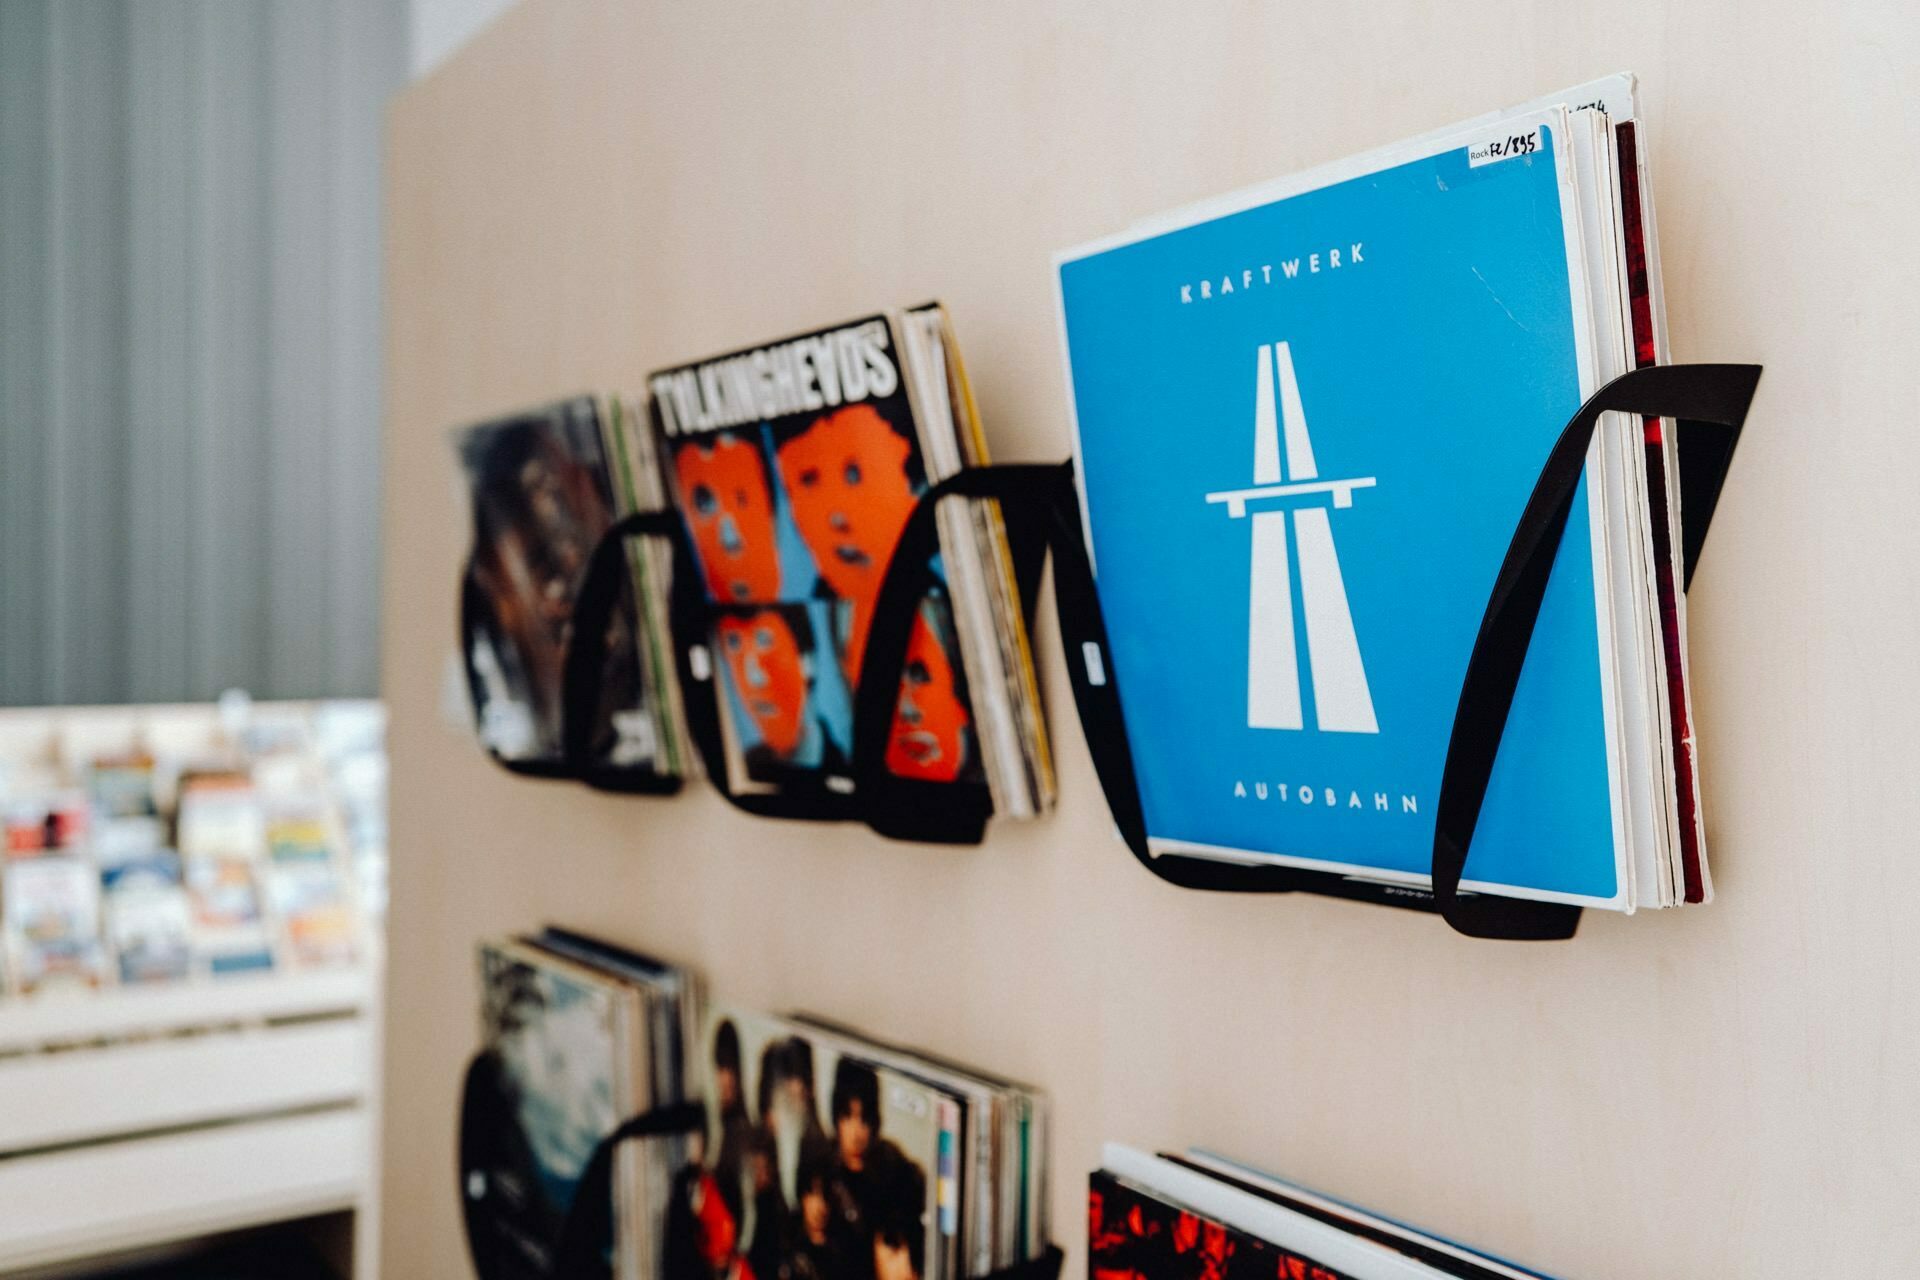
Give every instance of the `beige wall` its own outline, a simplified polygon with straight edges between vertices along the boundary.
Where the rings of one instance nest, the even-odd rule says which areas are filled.
[[[1901,1273],[1920,1266],[1920,1005],[1917,579],[1916,251],[1916,13],[1895,3],[1333,4],[624,5],[533,0],[403,96],[392,117],[384,683],[393,713],[394,852],[384,1251],[390,1278],[461,1274],[451,1155],[457,1074],[475,1036],[474,938],[558,919],[699,964],[729,997],[818,1009],[1045,1083],[1057,1097],[1055,1219],[1079,1272],[1084,1177],[1103,1139],[1209,1145],[1573,1276]],[[438,711],[465,528],[446,431],[453,424],[584,387],[636,387],[655,365],[931,295],[950,303],[1002,458],[1058,459],[1068,439],[1050,300],[1049,253],[1153,212],[1624,67],[1644,76],[1676,355],[1769,366],[1692,599],[1699,726],[1720,900],[1709,909],[1589,921],[1571,945],[1470,943],[1431,918],[1323,899],[1199,897],[1157,883],[1114,841],[1085,755],[1051,626],[1039,636],[1061,751],[1062,812],[967,851],[888,844],[860,831],[752,822],[703,790],[664,804],[518,780],[492,768]]]

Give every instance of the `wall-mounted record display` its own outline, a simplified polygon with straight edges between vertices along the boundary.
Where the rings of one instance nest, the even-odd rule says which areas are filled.
[[[1192,208],[1060,256],[1056,278],[1076,447],[1072,466],[993,466],[944,308],[882,313],[652,374],[650,431],[586,398],[467,433],[477,526],[463,629],[483,735],[503,764],[630,790],[670,790],[695,759],[735,806],[761,816],[857,821],[904,840],[977,843],[990,815],[1034,816],[1052,805],[1054,782],[1027,629],[1048,554],[1086,740],[1124,842],[1162,878],[1193,888],[1324,893],[1437,911],[1465,933],[1565,938],[1586,906],[1627,912],[1710,899],[1688,676],[1685,590],[1758,375],[1748,366],[1667,366],[1658,256],[1633,80],[1619,76]],[[641,766],[623,773],[604,753],[634,747],[622,724],[644,728]]]
[[[586,397],[466,431],[460,443],[475,493],[476,537],[463,596],[463,648],[483,744],[507,768],[619,790],[670,792],[696,766],[740,809],[765,817],[864,821],[890,837],[942,843],[978,843],[990,815],[1032,817],[1051,809],[1056,786],[1027,631],[1038,579],[1027,568],[1033,540],[991,500],[927,505],[925,540],[914,540],[918,576],[896,619],[879,617],[880,596],[904,529],[933,485],[987,464],[985,439],[946,311],[933,304],[872,316],[652,375],[652,430],[633,431],[631,411]],[[878,686],[865,679],[871,635],[888,636]],[[855,715],[877,697],[878,718]]]

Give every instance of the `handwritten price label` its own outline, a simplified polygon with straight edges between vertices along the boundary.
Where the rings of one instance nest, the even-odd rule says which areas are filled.
[[[1539,129],[1534,129],[1521,134],[1509,134],[1473,144],[1469,148],[1469,167],[1477,167],[1516,157],[1535,154],[1543,148]]]

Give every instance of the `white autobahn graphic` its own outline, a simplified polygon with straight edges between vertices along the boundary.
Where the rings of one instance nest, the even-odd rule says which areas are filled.
[[[1248,688],[1248,727],[1297,730],[1304,728],[1287,541],[1287,517],[1290,512],[1297,545],[1308,662],[1319,730],[1377,734],[1378,726],[1329,523],[1326,495],[1335,509],[1351,508],[1353,490],[1374,487],[1377,478],[1319,479],[1288,343],[1280,342],[1257,352],[1253,487],[1209,493],[1206,502],[1225,505],[1230,519],[1252,518]]]

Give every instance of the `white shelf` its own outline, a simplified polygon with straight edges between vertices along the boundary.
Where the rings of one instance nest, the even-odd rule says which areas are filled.
[[[285,1117],[0,1162],[0,1272],[184,1240],[239,1228],[359,1208],[369,1156],[368,1128],[364,1112],[353,1109]]]
[[[381,956],[377,937],[368,936],[365,962],[352,967],[198,978],[192,981],[0,998],[0,1274],[76,1263],[270,1223],[341,1212],[353,1214],[355,1277],[372,1280],[376,1264],[371,1227]],[[0,710],[0,760],[84,759],[141,745],[175,760],[216,755],[223,750],[217,709],[199,706]],[[256,715],[307,714],[297,704],[261,704]]]
[[[370,1178],[377,998],[376,967],[286,972],[0,1001],[0,1272],[160,1245],[239,1228],[339,1211],[364,1215]],[[369,1248],[361,1248],[361,1275],[370,1275]]]
[[[363,1011],[371,1006],[375,980],[370,966],[332,970],[236,975],[175,984],[52,993],[44,996],[0,1000],[0,1053],[217,1026]]]
[[[356,1019],[344,1019],[271,1028],[260,1028],[0,1060],[0,1153],[12,1153],[328,1105],[358,1104],[367,1092],[371,1052],[366,1028]]]

